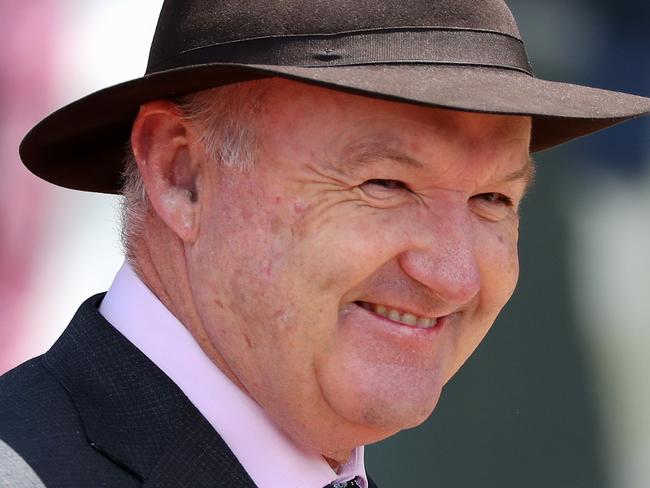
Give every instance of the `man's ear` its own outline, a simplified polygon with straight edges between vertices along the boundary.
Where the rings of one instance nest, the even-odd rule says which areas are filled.
[[[193,143],[195,136],[188,120],[184,118],[177,106],[167,101],[153,101],[142,106],[132,128],[131,143],[135,158],[144,183],[147,195],[154,210],[162,221],[183,241],[187,243],[194,242],[198,234],[199,220],[198,189],[198,177],[202,162],[198,157],[196,147]]]

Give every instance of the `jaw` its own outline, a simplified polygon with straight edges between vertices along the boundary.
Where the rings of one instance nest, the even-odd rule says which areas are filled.
[[[428,329],[406,326],[374,314],[354,303],[350,303],[341,310],[338,323],[336,344],[316,364],[315,370],[322,397],[331,411],[351,425],[364,426],[366,440],[374,442],[404,429],[414,427],[427,419],[437,404],[444,383],[449,356],[445,349],[450,337],[445,332],[446,327]]]

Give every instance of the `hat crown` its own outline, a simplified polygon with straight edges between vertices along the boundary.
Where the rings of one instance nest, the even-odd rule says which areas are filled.
[[[497,32],[521,39],[514,17],[503,0],[482,0],[479,7],[475,0],[402,0],[398,3],[367,0],[165,0],[161,12],[150,52],[148,71],[170,58],[186,51],[228,42],[275,36],[330,34],[353,31],[380,29],[418,28],[425,27],[467,29]]]
[[[220,86],[272,76],[278,76],[381,99],[475,112],[533,116],[532,152],[545,149],[650,111],[650,99],[537,79],[533,75],[514,20],[504,0],[403,0],[392,2],[378,0],[165,0],[154,37],[147,75],[94,93],[57,111],[36,125],[21,143],[20,154],[27,167],[43,179],[65,187],[117,194],[123,182],[121,162],[134,118],[142,104]]]

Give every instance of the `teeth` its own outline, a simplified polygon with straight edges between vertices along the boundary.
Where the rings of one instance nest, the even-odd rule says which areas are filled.
[[[437,319],[429,317],[420,317],[410,313],[403,313],[394,309],[389,309],[382,305],[374,304],[370,304],[366,302],[358,302],[362,307],[384,317],[396,322],[402,323],[406,325],[413,326],[426,329],[434,327],[437,323]]]
[[[435,319],[431,318],[427,318],[422,317],[418,318],[416,326],[424,328],[429,328],[433,326],[434,324]]]
[[[401,321],[407,324],[408,325],[412,325],[412,326],[416,325],[418,318],[416,316],[409,313],[404,313],[401,318]]]

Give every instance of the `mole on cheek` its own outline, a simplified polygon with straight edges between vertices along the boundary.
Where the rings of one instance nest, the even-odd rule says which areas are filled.
[[[501,244],[503,244],[505,241],[504,237],[502,235],[498,235],[498,239]]]

